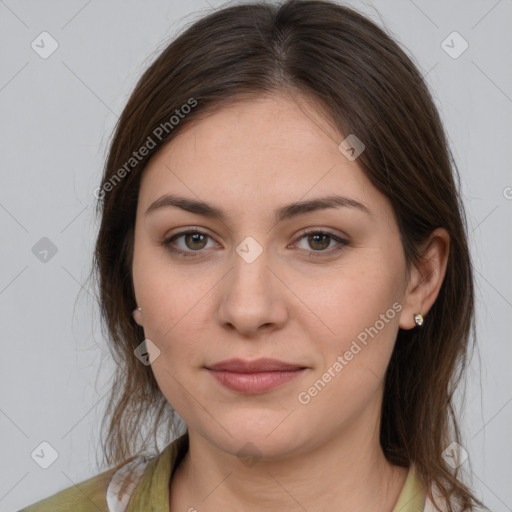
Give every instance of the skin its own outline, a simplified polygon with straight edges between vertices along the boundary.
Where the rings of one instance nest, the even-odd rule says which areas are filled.
[[[170,481],[170,510],[235,511],[287,510],[392,511],[407,476],[407,468],[394,467],[385,459],[378,439],[384,377],[399,327],[413,329],[415,313],[426,314],[437,297],[445,272],[450,238],[443,228],[435,231],[425,246],[425,258],[408,272],[396,219],[390,201],[369,182],[356,161],[350,161],[337,147],[343,139],[305,98],[274,95],[234,103],[201,120],[192,122],[152,158],[142,176],[136,220],[133,277],[137,303],[143,310],[133,315],[160,353],[151,366],[162,393],[188,425],[190,449]],[[300,376],[273,390],[253,396],[229,390],[216,381],[204,366],[235,357],[250,359],[267,357],[308,367]],[[397,302],[402,308],[306,405],[298,402],[298,394],[309,389],[368,326],[373,326]],[[275,223],[274,211],[282,205],[334,194],[344,195],[368,206],[369,214],[352,206],[318,210]],[[162,207],[146,215],[147,208],[163,195],[171,193],[211,204],[225,212],[225,222],[172,207]],[[200,239],[181,236],[173,246],[196,255],[185,257],[172,253],[162,241],[195,226],[209,237]],[[250,264],[235,251],[248,235],[255,239],[263,252]],[[301,232],[306,228],[321,234],[326,230],[349,242],[338,252],[336,239],[312,239]],[[236,453],[250,441],[258,461],[247,466]]]

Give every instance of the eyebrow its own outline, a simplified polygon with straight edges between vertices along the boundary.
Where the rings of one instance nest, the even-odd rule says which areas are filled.
[[[347,197],[336,195],[331,195],[327,196],[288,204],[276,209],[274,217],[275,221],[279,222],[311,212],[326,209],[345,207],[357,209],[371,216],[371,212],[367,206],[353,199]],[[225,222],[226,220],[226,215],[221,209],[205,202],[179,196],[166,194],[161,197],[152,203],[146,211],[145,216],[161,208],[176,207],[188,212]]]

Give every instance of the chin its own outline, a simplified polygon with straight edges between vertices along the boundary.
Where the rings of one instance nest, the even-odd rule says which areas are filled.
[[[231,419],[225,417],[218,422],[225,426],[228,433],[220,427],[214,431],[211,430],[212,424],[205,425],[202,429],[208,439],[220,449],[235,456],[242,457],[246,456],[268,460],[274,460],[282,458],[302,448],[307,442],[307,436],[306,431],[291,418],[293,414],[286,418],[289,411],[282,410],[271,414],[267,411],[258,415],[257,413],[248,411],[244,414],[239,411],[234,411]]]

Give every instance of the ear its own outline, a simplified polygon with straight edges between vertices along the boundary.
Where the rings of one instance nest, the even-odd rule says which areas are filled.
[[[137,324],[142,327],[143,326],[142,317],[141,308],[135,308],[132,313],[134,319]]]
[[[412,268],[410,274],[406,292],[403,299],[403,307],[400,318],[399,327],[405,330],[415,328],[414,315],[419,313],[425,316],[431,308],[437,297],[445,276],[449,253],[450,241],[450,237],[447,231],[442,228],[437,228],[432,233],[426,243],[423,245],[421,258],[418,264]]]

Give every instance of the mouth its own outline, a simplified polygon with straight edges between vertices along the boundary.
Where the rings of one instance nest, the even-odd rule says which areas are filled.
[[[273,359],[259,359],[251,361],[239,359],[231,359],[214,364],[206,367],[213,377],[221,384],[231,390],[247,394],[255,394],[267,392],[280,386],[299,376],[306,371],[307,367],[300,365],[285,362]]]

